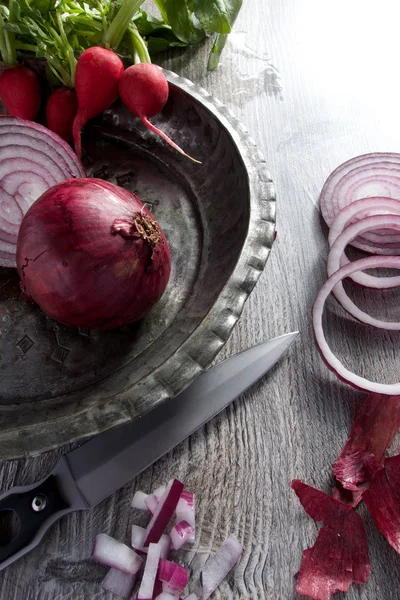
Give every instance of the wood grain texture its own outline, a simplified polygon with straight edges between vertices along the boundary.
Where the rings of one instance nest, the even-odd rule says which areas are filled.
[[[243,558],[233,574],[215,594],[216,600],[295,600],[295,576],[304,548],[313,544],[319,526],[306,516],[290,487],[291,478],[298,478],[328,492],[332,483],[330,466],[345,442],[355,403],[361,401],[364,395],[337,381],[324,366],[313,343],[310,307],[326,275],[327,235],[317,207],[318,194],[326,177],[340,162],[360,153],[375,151],[399,151],[397,52],[396,44],[399,9],[397,2],[343,1],[327,3],[314,0],[247,0],[223,55],[221,67],[214,73],[206,73],[208,46],[193,47],[185,53],[175,51],[162,65],[200,84],[232,109],[252,134],[266,158],[278,191],[277,239],[267,266],[219,360],[269,337],[299,328],[302,337],[268,377],[206,426],[144,472],[141,476],[87,514],[73,514],[56,524],[36,550],[0,574],[1,600],[111,600],[112,596],[97,587],[105,570],[90,561],[92,541],[102,531],[128,542],[131,522],[143,523],[143,516],[128,508],[135,489],[149,491],[175,475],[198,495],[198,535],[194,549],[183,556],[195,578],[205,561],[229,533],[235,532],[244,546]],[[349,367],[366,376],[391,383],[399,379],[400,359],[398,335],[375,331],[349,320],[334,302],[329,302],[326,320],[328,340]],[[400,559],[375,528],[362,508],[366,521],[372,568],[371,580],[363,587],[353,586],[347,595],[337,594],[338,600],[391,600],[400,597]],[[0,470],[0,490],[35,481],[53,466],[62,450],[35,459],[4,464]],[[399,292],[356,292],[376,314],[399,317]]]

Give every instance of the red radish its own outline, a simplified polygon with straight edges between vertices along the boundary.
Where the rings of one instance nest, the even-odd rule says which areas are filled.
[[[46,106],[46,118],[48,128],[57,134],[67,142],[71,141],[73,136],[72,131],[73,122],[78,112],[78,103],[76,94],[74,90],[65,87],[63,88],[58,88],[53,91],[48,99]]]
[[[24,66],[19,66],[4,70],[0,78],[0,96],[9,115],[29,120],[34,120],[39,111],[41,102],[41,92],[39,80],[35,73],[31,70]]]
[[[187,154],[163,132],[151,123],[148,119],[158,114],[163,108],[168,100],[169,88],[167,79],[159,67],[151,63],[140,63],[128,67],[124,72],[119,83],[119,94],[123,102],[135,116],[139,117],[145,126],[158,135],[179,152],[195,162],[201,162],[194,159]]]
[[[81,54],[78,60],[75,76],[75,84],[78,102],[78,113],[74,120],[73,127],[73,135],[76,154],[80,159],[82,155],[81,138],[81,130],[88,120],[97,116],[107,109],[118,98],[118,84],[124,69],[122,61],[116,53],[111,50],[96,46],[87,49]]]

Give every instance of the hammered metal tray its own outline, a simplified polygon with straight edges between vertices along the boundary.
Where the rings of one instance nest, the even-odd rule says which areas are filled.
[[[86,129],[84,142],[88,175],[107,179],[135,192],[147,203],[164,230],[172,252],[172,275],[163,298],[147,317],[138,324],[110,331],[77,330],[59,325],[21,297],[16,271],[4,269],[0,273],[0,460],[31,456],[118,425],[138,416],[180,391],[209,366],[228,338],[241,313],[243,306],[265,265],[274,239],[275,215],[274,187],[264,161],[241,124],[227,109],[202,89],[170,72],[166,72],[170,85],[170,98],[164,110],[154,121],[191,155],[202,161],[200,166],[181,156],[144,127],[119,103]]]

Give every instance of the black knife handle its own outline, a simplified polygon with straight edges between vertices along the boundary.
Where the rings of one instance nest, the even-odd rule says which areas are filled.
[[[65,510],[68,506],[59,493],[54,475],[50,475],[47,479],[27,491],[9,494],[0,498],[0,523],[4,525],[5,512],[12,511],[9,517],[14,519],[14,538],[10,541],[6,540],[10,533],[0,526],[0,564],[26,547],[29,546],[48,519],[54,514]]]
[[[0,571],[38,545],[49,527],[61,517],[73,511],[87,509],[88,505],[80,493],[72,476],[67,460],[63,456],[50,475],[33,485],[14,487],[0,497]],[[8,529],[1,527],[8,520],[9,525],[12,518],[14,527]],[[14,534],[10,536],[10,532]]]

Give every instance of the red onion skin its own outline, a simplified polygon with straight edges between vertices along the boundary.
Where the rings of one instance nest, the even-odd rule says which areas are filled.
[[[140,320],[160,298],[166,288],[170,273],[171,260],[167,241],[158,225],[159,241],[154,246],[137,233],[134,223],[134,217],[144,217],[154,222],[154,218],[137,196],[124,189],[99,179],[83,178],[68,180],[49,189],[33,204],[24,217],[20,228],[17,245],[17,264],[23,290],[50,317],[66,325],[97,329],[110,329]],[[132,230],[133,234],[112,230],[114,222],[122,220],[122,229]]]

